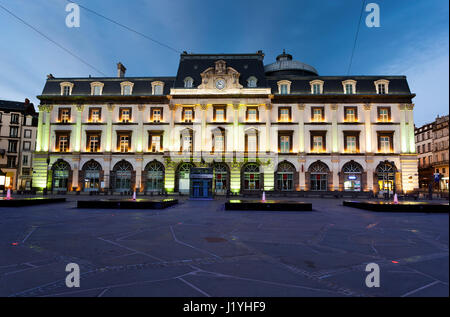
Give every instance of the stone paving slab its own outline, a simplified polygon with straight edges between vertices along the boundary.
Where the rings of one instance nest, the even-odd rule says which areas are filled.
[[[300,199],[313,204],[313,212],[292,213],[288,212],[225,212],[223,206],[225,199],[210,201],[191,201],[180,198],[180,203],[161,212],[98,210],[93,209],[77,210],[71,196],[68,202],[55,205],[15,208],[0,208],[0,296],[233,296],[448,296],[449,271],[448,248],[448,214],[433,214],[375,213],[342,206],[342,200],[326,199]],[[73,262],[81,265],[81,287],[77,289],[65,287],[65,265]],[[364,282],[368,273],[363,269],[370,261],[379,264],[381,272],[381,287],[368,289]]]

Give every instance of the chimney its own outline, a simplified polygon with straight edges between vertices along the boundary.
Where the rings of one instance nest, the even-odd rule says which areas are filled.
[[[54,76],[52,74],[48,74],[47,77],[47,79],[54,79]]]
[[[117,64],[117,77],[124,77],[125,75],[126,69],[124,65],[120,62],[118,63]]]
[[[28,105],[30,102],[31,101],[27,98],[25,98],[25,105]]]

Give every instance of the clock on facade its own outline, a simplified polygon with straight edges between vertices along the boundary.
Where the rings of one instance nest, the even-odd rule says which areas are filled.
[[[217,89],[221,89],[225,88],[225,81],[222,79],[218,79],[215,84],[215,85]]]

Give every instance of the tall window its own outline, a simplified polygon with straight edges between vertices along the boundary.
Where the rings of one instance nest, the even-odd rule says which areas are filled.
[[[31,149],[31,142],[28,141],[24,141],[23,144],[23,150],[27,151]]]
[[[214,109],[215,115],[215,121],[218,122],[224,122],[225,120],[225,108],[221,107],[218,107]]]
[[[312,107],[312,121],[315,122],[320,122],[324,121],[324,111],[323,107]]]
[[[193,138],[192,134],[186,133],[182,136],[182,150],[188,152],[192,152],[193,150]]]
[[[280,108],[279,111],[279,121],[282,122],[289,122],[291,118],[290,117],[290,108]]]
[[[17,114],[11,114],[11,116],[10,123],[14,124],[18,124],[19,122],[19,115]]]
[[[156,123],[161,122],[162,118],[162,108],[152,108],[151,111],[151,121]]]
[[[120,108],[119,119],[121,122],[126,123],[130,121],[131,119],[131,108]]]
[[[23,164],[21,165],[27,166],[28,164],[29,159],[28,161],[28,155],[23,155],[23,163],[22,161]]]
[[[95,123],[100,122],[101,118],[101,109],[99,108],[91,108],[89,109],[90,113],[90,122],[91,122]]]
[[[258,109],[256,107],[252,107],[247,109],[247,121],[254,122],[256,122],[258,119]]]
[[[100,136],[98,135],[89,135],[88,138],[88,148],[89,152],[98,152],[100,149]]]
[[[17,151],[17,146],[18,142],[15,140],[8,140],[8,152],[12,153],[16,153]]]
[[[345,111],[345,121],[348,122],[356,122],[357,120],[357,108],[353,107],[344,107]]]
[[[61,124],[62,123],[66,123],[70,122],[70,116],[71,112],[70,108],[62,108],[58,111],[60,111],[60,115],[59,115]]]
[[[386,94],[386,88],[385,84],[378,84],[378,94]]]
[[[222,133],[218,133],[214,135],[214,152],[223,152],[225,148],[224,136]]]
[[[163,93],[163,89],[162,85],[155,85],[154,88],[154,95],[162,95]]]
[[[244,189],[249,190],[258,190],[260,187],[260,175],[259,166],[256,164],[247,164],[244,168]]]
[[[130,147],[130,136],[128,135],[121,135],[119,139],[120,140],[119,147],[120,152],[128,152],[128,151]]]
[[[390,137],[388,136],[380,136],[380,141],[379,139],[380,145],[380,152],[385,153],[391,152],[390,151]]]
[[[281,137],[280,135],[280,152],[283,153],[289,153],[290,151],[290,136],[286,135],[282,135]]]
[[[345,87],[345,93],[348,94],[353,94],[353,85],[351,84],[346,84]]]
[[[59,138],[58,147],[59,145],[59,151],[62,152],[68,152],[69,150],[69,139],[68,135],[60,135]]]
[[[66,85],[67,86],[63,86],[63,95],[68,96],[66,95],[70,95],[70,86]]]
[[[185,108],[184,111],[184,122],[192,122],[193,120],[193,109],[191,108]]]
[[[321,85],[319,84],[313,84],[313,94],[321,94]]]
[[[123,88],[123,95],[131,95],[131,85],[125,85]]]
[[[152,135],[151,138],[151,152],[159,152],[161,147],[161,136],[159,135]]]
[[[101,95],[102,89],[102,87],[100,86],[94,86],[93,89],[93,95]]]
[[[247,135],[247,151],[250,152],[257,152],[258,146],[257,134],[253,132],[248,134]]]
[[[286,84],[281,84],[280,87],[280,93],[284,95],[284,94],[288,94],[288,85]]]
[[[10,137],[18,137],[18,127],[16,126],[11,126],[10,129]]]
[[[321,136],[313,136],[313,140],[312,149],[313,152],[321,152],[323,148],[323,137]]]
[[[378,107],[378,121],[381,122],[390,122],[391,118],[390,112],[390,108],[386,107]]]
[[[356,153],[357,151],[357,137],[355,136],[346,136],[346,142],[347,148],[346,146],[346,151],[350,153]]]
[[[186,77],[184,80],[184,88],[192,88],[193,86],[193,79],[190,77]]]

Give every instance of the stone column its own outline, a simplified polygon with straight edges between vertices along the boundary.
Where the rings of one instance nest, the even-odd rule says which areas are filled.
[[[54,107],[50,105],[45,107],[45,120],[46,122],[45,127],[45,131],[43,141],[43,151],[47,152],[50,151],[50,141],[51,117],[51,112],[53,108]]]
[[[305,178],[306,164],[306,160],[304,156],[302,155],[301,155],[298,160],[299,164],[299,189],[302,191],[306,190],[306,182]],[[303,169],[302,171],[302,167],[303,165]]]
[[[136,176],[135,189],[137,193],[143,191],[144,187],[142,183],[142,179],[143,159],[142,154],[139,154],[136,158]]]
[[[409,153],[416,153],[415,139],[414,130],[414,121],[413,114],[414,104],[410,104],[406,106],[407,117],[408,125],[408,137],[409,149]]]
[[[145,108],[145,106],[141,104],[142,105],[138,105],[138,109],[139,113],[137,120],[138,125],[137,130],[135,141],[135,151],[139,153],[142,153],[144,149],[144,144],[143,125],[143,111]],[[136,186],[138,186],[138,184],[136,181]]]
[[[333,191],[338,191],[339,189],[339,174],[338,176],[339,170],[339,157],[337,156],[332,156],[331,160],[332,170],[332,175],[333,179],[332,188]]]
[[[298,116],[298,127],[299,147],[299,153],[304,153],[305,151],[305,144],[304,140],[305,136],[304,125],[304,113],[305,105],[303,104],[298,104],[299,115]]]
[[[206,122],[207,108],[207,104],[201,104],[200,107],[202,111],[201,124],[201,148],[200,150],[201,152],[206,151],[206,137],[207,139],[206,132]]]
[[[337,113],[338,105],[336,104],[332,104],[330,108],[331,108],[331,113],[332,119],[331,117],[332,125],[332,153],[337,153],[339,152],[338,141],[338,137],[337,118]]]
[[[238,152],[239,150],[239,137],[238,133],[239,115],[239,104],[233,104],[234,115],[233,118],[233,150],[234,152]]]
[[[40,105],[38,107],[39,111],[38,122],[37,134],[36,143],[36,151],[39,152],[41,151],[42,147],[42,141],[43,123],[43,118],[44,114],[42,113],[46,110],[44,110],[44,106]]]
[[[76,187],[79,192],[80,188],[78,188],[79,184],[79,173],[80,165],[79,167],[80,160],[80,156],[78,155],[74,155],[72,158],[73,164],[74,164],[72,176],[72,189]]]
[[[75,138],[74,152],[79,152],[81,151],[82,127],[82,114],[84,107],[83,105],[79,104],[80,105],[76,105],[77,114],[76,119]]]
[[[366,187],[367,185],[367,190],[372,191],[373,189],[373,185],[374,181],[373,176],[374,178],[374,172],[373,161],[374,163],[373,157],[372,155],[368,156],[367,154],[366,159],[366,168],[367,182]]]
[[[175,117],[176,105],[170,102],[169,107],[171,113],[170,116],[170,137],[169,148],[168,146],[169,151],[175,151],[175,128],[174,130]]]
[[[366,104],[362,107],[364,107],[364,114],[365,134],[365,152],[368,153],[373,153],[372,144],[371,122],[371,106],[370,104]]]
[[[401,149],[401,153],[407,153],[408,151],[407,135],[408,136],[407,130],[405,117],[406,115],[406,106],[407,105],[403,104],[398,105],[398,106],[400,114],[400,129]]]
[[[272,105],[271,103],[267,103],[265,104],[266,122],[266,152],[271,152],[271,136],[270,131],[271,126],[270,113],[271,108],[272,110]]]
[[[106,154],[104,157],[105,166],[106,168],[104,171],[104,182],[105,190],[111,189],[110,188],[110,180],[111,162],[111,156],[110,154]]]
[[[108,112],[107,114],[107,118],[106,137],[106,142],[105,151],[108,152],[112,152],[112,146],[113,148],[112,139],[112,127],[113,111],[115,107],[113,104],[108,104],[107,107]]]

